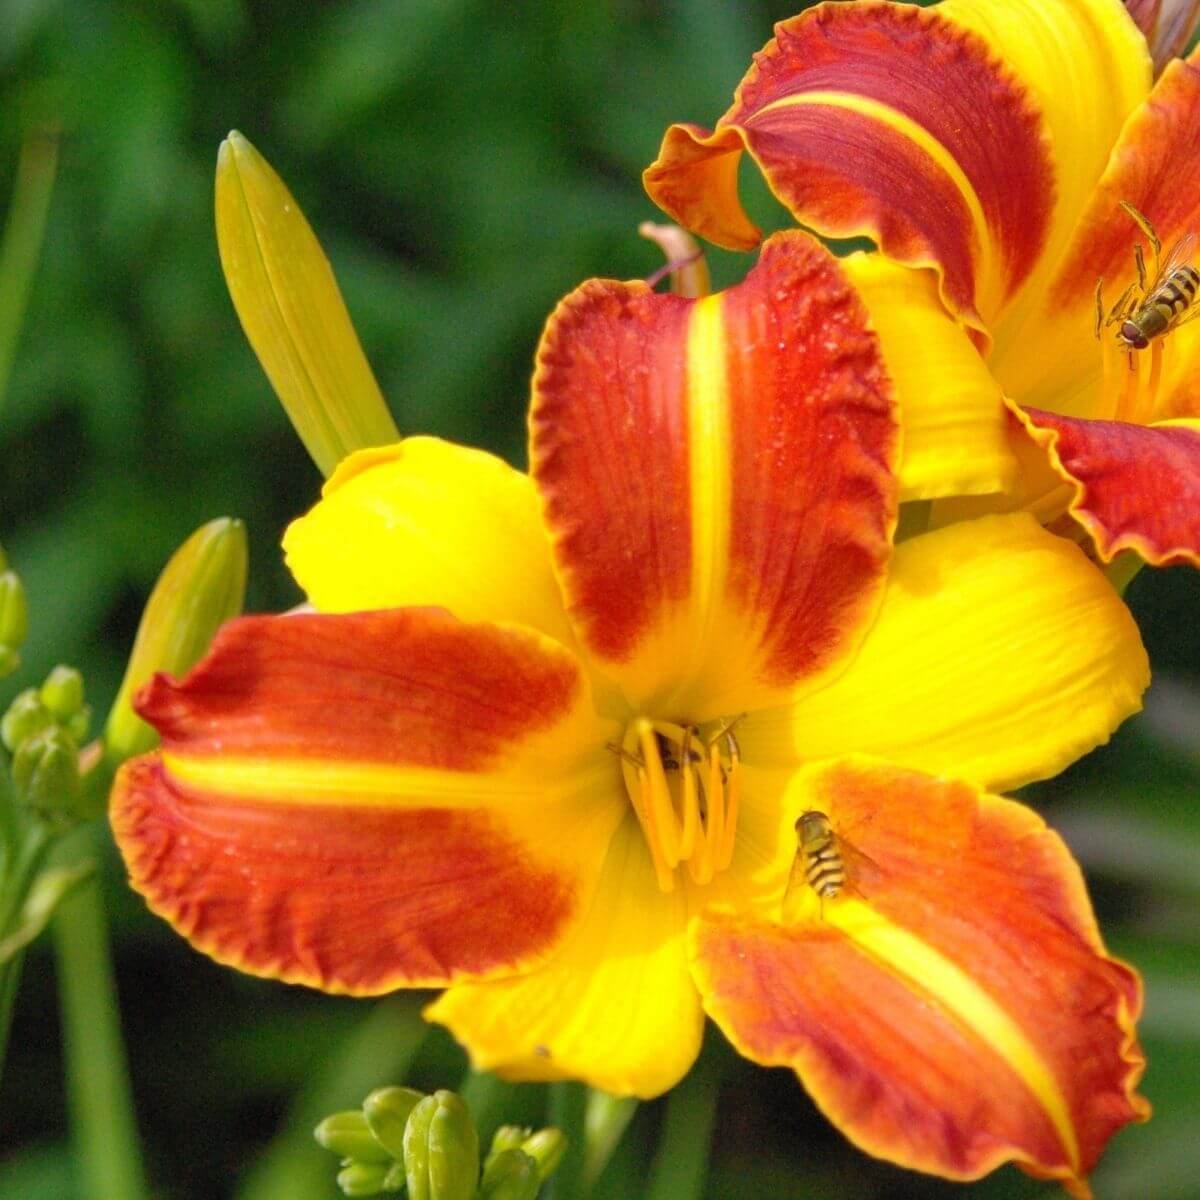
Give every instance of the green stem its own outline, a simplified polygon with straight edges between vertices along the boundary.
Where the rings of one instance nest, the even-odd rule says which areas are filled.
[[[720,1079],[720,1071],[714,1055],[702,1055],[689,1075],[671,1093],[668,1100],[664,1127],[653,1166],[646,1200],[697,1200],[702,1196],[708,1173],[708,1161]]]
[[[91,878],[64,901],[53,921],[63,1026],[68,1095],[82,1196],[95,1200],[143,1200],[148,1196],[121,1032],[106,920],[98,881]]]
[[[13,928],[31,886],[45,860],[51,839],[45,827],[39,823],[28,827],[23,838],[18,837],[14,842],[10,858],[5,860],[3,885],[0,891],[0,937],[7,935]],[[0,1076],[3,1072],[24,956],[23,952],[17,952],[0,966]]]
[[[561,1130],[567,1140],[567,1147],[563,1160],[548,1182],[544,1193],[548,1200],[580,1200],[585,1194],[582,1176],[585,1147],[585,1124],[587,1101],[587,1090],[583,1085],[574,1083],[556,1083],[549,1088],[548,1123]]]
[[[0,250],[0,404],[2,404],[16,350],[16,345],[45,232],[46,221],[57,167],[58,144],[56,134],[43,131],[31,134],[21,149],[14,188]]]

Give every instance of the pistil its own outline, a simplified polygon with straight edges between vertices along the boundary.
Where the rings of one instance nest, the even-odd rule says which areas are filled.
[[[674,890],[676,868],[683,864],[694,883],[705,884],[729,865],[733,854],[740,797],[740,757],[733,729],[737,719],[706,727],[640,718],[630,723],[619,750],[624,782],[650,851],[660,889],[665,893]]]

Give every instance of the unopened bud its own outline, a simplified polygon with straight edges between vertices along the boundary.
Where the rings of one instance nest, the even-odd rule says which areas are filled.
[[[78,670],[61,664],[51,671],[39,690],[38,695],[42,702],[58,722],[65,725],[82,709],[84,701],[84,685],[82,676]]]
[[[0,721],[0,740],[10,753],[15,753],[23,742],[55,724],[53,715],[42,702],[37,689],[29,688],[17,695]]]
[[[465,1103],[453,1092],[441,1090],[421,1100],[410,1113],[404,1134],[404,1154],[409,1200],[470,1200],[475,1194],[479,1177],[479,1156],[478,1135]]]
[[[78,747],[67,731],[59,726],[54,725],[22,741],[14,754],[12,769],[13,784],[19,800],[28,807],[46,817],[74,819],[78,817],[81,791]]]
[[[320,1122],[314,1131],[314,1137],[321,1146],[342,1158],[359,1160],[364,1162],[390,1164],[393,1156],[378,1141],[373,1134],[363,1113],[357,1110],[334,1113]]]
[[[246,335],[305,448],[326,477],[352,451],[397,442],[400,437],[357,338],[331,268],[312,229],[283,181],[245,137],[233,130],[220,146],[216,176],[216,229],[221,262],[229,292]]]
[[[481,1200],[534,1200],[541,1184],[537,1165],[533,1158],[518,1148],[508,1148],[491,1157],[484,1171],[479,1193]]]
[[[133,702],[137,692],[158,670],[181,675],[201,659],[220,625],[242,611],[247,569],[247,545],[242,522],[222,517],[201,527],[180,546],[161,573],[143,613],[126,672],[107,724],[105,742],[110,759],[115,763],[154,748],[158,736],[134,711]]]
[[[12,570],[3,570],[0,574],[0,650],[3,654],[3,660],[0,664],[0,675],[9,674],[19,663],[18,650],[24,642],[28,631],[28,610],[25,590],[19,577]]]
[[[1144,34],[1158,74],[1172,58],[1183,54],[1200,27],[1200,2],[1196,0],[1125,0],[1127,9]]]
[[[565,1154],[568,1140],[558,1128],[549,1127],[538,1131],[524,1140],[520,1148],[537,1163],[539,1182],[544,1182],[559,1166]]]
[[[497,1129],[492,1139],[489,1156],[500,1154],[511,1149],[519,1149],[532,1132],[531,1128],[512,1125],[503,1125]]]
[[[378,1195],[384,1191],[390,1168],[386,1164],[352,1161],[343,1167],[336,1177],[338,1185],[346,1197],[369,1197]]]
[[[404,1153],[404,1133],[410,1113],[424,1097],[423,1093],[411,1088],[392,1086],[377,1089],[369,1094],[363,1102],[362,1110],[365,1121],[377,1142],[394,1158],[402,1160]]]

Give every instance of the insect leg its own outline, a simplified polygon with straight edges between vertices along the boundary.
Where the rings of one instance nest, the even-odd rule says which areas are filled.
[[[1135,286],[1131,284],[1115,303],[1109,314],[1106,325],[1111,325],[1125,319],[1127,313],[1135,307],[1133,294]]]

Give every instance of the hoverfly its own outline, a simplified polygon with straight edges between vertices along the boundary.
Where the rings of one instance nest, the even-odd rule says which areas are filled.
[[[796,915],[802,887],[806,885],[817,895],[823,912],[825,900],[836,900],[846,889],[862,896],[857,884],[867,874],[878,875],[878,868],[874,862],[845,839],[835,833],[827,815],[819,810],[807,810],[795,822],[797,849],[783,898],[783,913],[786,921]]]
[[[1200,290],[1200,271],[1189,261],[1196,247],[1196,234],[1188,231],[1175,242],[1164,258],[1161,253],[1161,242],[1148,218],[1131,204],[1121,200],[1121,206],[1147,238],[1153,255],[1153,275],[1148,279],[1141,242],[1135,244],[1134,255],[1138,281],[1129,286],[1105,316],[1102,296],[1103,279],[1096,281],[1096,337],[1100,337],[1104,328],[1117,325],[1116,339],[1121,347],[1129,352],[1146,349],[1152,340],[1200,316],[1200,306],[1192,307]]]

